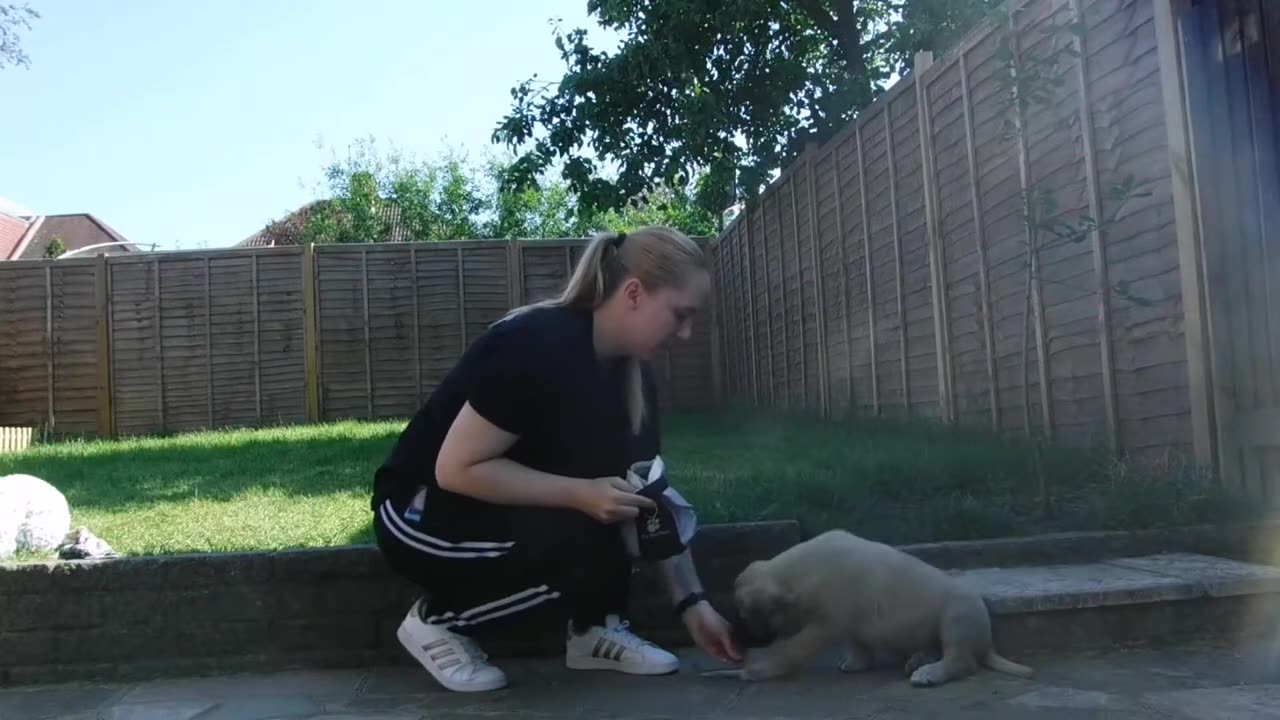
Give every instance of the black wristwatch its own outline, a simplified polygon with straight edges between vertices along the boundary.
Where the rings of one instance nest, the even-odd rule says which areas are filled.
[[[686,610],[700,602],[706,599],[704,593],[695,591],[690,593],[683,598],[680,602],[675,605],[674,613],[677,617],[681,617]]]

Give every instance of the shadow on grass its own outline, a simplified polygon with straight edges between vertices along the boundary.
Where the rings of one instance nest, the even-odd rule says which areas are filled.
[[[1023,438],[994,436],[983,428],[959,427],[921,419],[857,419],[826,421],[800,413],[768,413],[741,409],[717,415],[675,417],[664,434],[674,481],[698,508],[704,521],[799,519],[808,533],[838,527],[890,543],[990,538],[1066,530],[1134,529],[1256,518],[1262,514],[1251,504],[1228,493],[1200,468],[1174,460],[1121,463],[1106,451],[1056,443],[1043,446],[1041,466],[1052,498],[1052,513],[1044,515],[1031,444]]]

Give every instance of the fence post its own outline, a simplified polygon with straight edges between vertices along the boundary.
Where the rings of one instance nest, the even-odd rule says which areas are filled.
[[[782,322],[782,346],[784,381],[784,407],[790,410],[790,400],[791,386],[789,364],[789,327],[786,300],[786,287],[785,254],[782,239],[781,202],[781,182],[774,194],[774,217],[779,251],[776,271],[779,278]],[[775,384],[777,382],[771,329],[773,315],[771,305],[768,309],[769,346],[770,374],[769,382],[771,406],[777,408]],[[771,270],[768,253],[768,225],[762,220],[763,238],[762,236],[765,267]],[[770,273],[766,272],[766,298],[770,300],[772,285],[768,280]],[[767,202],[767,196],[762,196],[761,206],[763,215]]]
[[[1115,386],[1114,359],[1111,338],[1109,268],[1101,230],[1095,227],[1091,234],[1099,306],[1098,315],[1102,381],[1109,445],[1114,450],[1119,450],[1120,444],[1118,410]],[[1088,49],[1085,39],[1085,32],[1074,33],[1075,49],[1078,55],[1077,68],[1078,93],[1080,97],[1079,114],[1090,215],[1094,219],[1102,218],[1102,202],[1099,183],[1088,72]],[[1080,0],[1071,0],[1073,22],[1084,25],[1084,12]]]
[[[1230,483],[1227,453],[1223,452],[1223,425],[1218,413],[1209,319],[1203,251],[1203,239],[1197,202],[1195,168],[1192,161],[1192,130],[1188,116],[1183,59],[1179,38],[1178,13],[1185,5],[1178,0],[1154,0],[1154,21],[1168,145],[1168,156],[1172,172],[1172,194],[1179,259],[1188,370],[1190,415],[1194,455],[1197,461],[1212,466]]]
[[[211,263],[210,256],[206,253],[203,258],[203,293],[205,320],[204,328],[205,348],[205,361],[207,416],[207,426],[211,431],[215,426],[215,406],[213,372],[211,289]]]
[[[1036,237],[1032,227],[1028,224],[1026,231],[1030,269],[1031,299],[1040,383],[1039,391],[1041,403],[1043,431],[1046,436],[1053,436],[1054,422],[1042,290],[1038,249],[1035,245]],[[1021,101],[1014,103],[1020,184],[1025,203],[1033,202],[1029,195],[1032,185],[1030,152],[1027,139],[1026,120]],[[1012,48],[1011,79],[1015,85],[1019,81],[1021,43],[1015,15],[1011,10],[1007,23]],[[1027,434],[1032,435],[1029,401],[1023,410]],[[1024,387],[1024,396],[1029,397],[1028,389]]]
[[[51,433],[55,424],[55,386],[53,302],[52,261],[47,261],[44,268],[45,282],[45,334],[46,384],[47,418],[45,433]]]
[[[95,287],[97,320],[96,324],[97,338],[96,349],[98,432],[100,437],[115,438],[113,397],[112,344],[110,288],[110,278],[107,253],[99,255],[95,276]]]
[[[514,308],[524,303],[522,255],[521,247],[517,239],[508,240],[508,286],[509,308]]]
[[[981,297],[980,302],[982,316],[986,366],[989,384],[988,393],[990,406],[992,430],[999,433],[1001,426],[1001,418],[998,379],[996,368],[994,331],[991,307],[991,294],[987,267],[985,223],[980,194],[979,174],[976,153],[976,145],[966,51],[959,54],[958,61],[961,84],[961,100],[964,119],[966,151],[970,184],[970,197],[974,226],[974,237],[976,248]]]
[[[933,64],[933,53],[926,51],[916,53],[913,70],[922,164],[922,176],[928,251],[931,279],[940,411],[945,421],[954,422],[956,418],[950,338],[949,309],[945,267],[939,216],[938,182],[936,174],[931,112],[927,86],[922,76]]]
[[[365,374],[368,419],[374,419],[375,403],[373,382],[370,319],[368,276],[368,246],[361,248],[360,258],[363,334]]]
[[[856,120],[855,133],[859,174],[859,188],[861,208],[861,220],[863,232],[864,268],[868,306],[869,352],[871,366],[870,373],[873,414],[879,416],[882,411],[879,388],[878,373],[879,369],[878,348],[879,339],[876,319],[876,299],[873,261],[866,187],[866,165],[863,150],[863,144],[861,128],[861,120]]]
[[[153,337],[156,355],[156,376],[157,408],[161,433],[167,432],[167,425],[165,407],[165,386],[162,320],[162,286],[160,263],[160,257],[152,259],[153,287]]]
[[[900,363],[902,375],[903,408],[906,414],[910,415],[912,411],[910,367],[908,349],[908,330],[905,312],[903,256],[897,196],[897,173],[892,114],[892,103],[887,101],[881,112],[884,118],[884,125],[887,160],[890,210],[894,252],[894,263],[896,279],[896,310],[899,328]]]
[[[823,418],[829,418],[831,414],[829,384],[830,380],[827,335],[824,273],[821,258],[819,220],[817,205],[816,171],[814,157],[817,152],[817,145],[812,143],[808,149],[807,182],[810,215],[811,255],[815,275],[814,290],[815,312],[818,340],[817,362],[819,375],[820,411]]]
[[[760,353],[756,312],[756,294],[754,280],[754,264],[752,242],[752,225],[751,210],[743,209],[748,214],[745,218],[745,243],[737,250],[739,271],[743,269],[742,257],[745,257],[746,293],[746,303],[748,310],[745,319],[750,323],[748,329],[751,346],[750,361],[750,377],[754,407],[760,407],[760,382],[759,369]],[[764,226],[764,212],[763,197],[759,202],[762,224]],[[766,308],[769,303],[767,286],[765,290]],[[771,331],[766,323],[766,332],[771,339]],[[744,331],[744,340],[749,335]],[[772,405],[772,390],[769,397]],[[743,289],[739,281],[739,292]],[[772,372],[772,363],[769,368]]]
[[[710,294],[711,302],[710,335],[710,356],[713,398],[712,396],[713,407],[718,409],[723,403],[724,389],[722,385],[724,378],[722,364],[722,323],[720,317],[723,287],[723,272],[721,262],[721,242],[717,242],[708,248],[713,255],[711,265],[716,271],[713,276],[713,290]]]
[[[835,199],[835,218],[838,248],[838,258],[840,265],[840,277],[841,307],[843,318],[844,341],[846,357],[847,404],[846,413],[851,416],[856,413],[853,373],[853,352],[851,336],[850,295],[849,288],[846,229],[844,224],[843,185],[841,174],[841,163],[840,144],[833,146],[833,167],[832,180]]]
[[[307,421],[314,423],[320,421],[322,414],[320,401],[319,336],[317,298],[317,279],[314,243],[308,243],[304,248],[302,266],[302,280],[304,315],[304,336],[307,409]]]
[[[805,301],[803,287],[804,279],[800,249],[799,222],[799,210],[796,192],[798,170],[792,172],[788,185],[792,213],[793,249],[796,262],[797,278],[796,296],[799,307],[798,319],[799,341],[798,355],[801,359],[799,370],[801,388],[799,406],[805,409],[808,400],[807,367],[807,348],[805,324]],[[809,146],[807,146],[798,161],[808,165]],[[786,366],[790,368],[790,358]],[[787,297],[784,291],[784,304]]]

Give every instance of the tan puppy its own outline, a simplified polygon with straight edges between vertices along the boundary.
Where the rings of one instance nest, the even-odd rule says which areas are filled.
[[[1003,658],[993,650],[989,611],[981,594],[943,571],[893,547],[837,530],[827,532],[794,546],[771,559],[751,563],[735,580],[736,629],[744,645],[753,647],[743,668],[730,672],[746,680],[762,680],[784,676],[831,647],[845,650],[839,668],[847,673],[870,669],[876,656],[907,658],[906,671],[913,686],[935,686],[975,673],[979,666],[1029,679],[1034,670]]]

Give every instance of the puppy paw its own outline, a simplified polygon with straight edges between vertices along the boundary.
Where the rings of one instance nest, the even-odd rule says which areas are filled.
[[[904,668],[904,675],[910,677],[920,668],[931,663],[937,662],[940,658],[936,654],[923,651],[919,651],[912,655],[906,662]]]
[[[773,679],[783,674],[783,671],[772,663],[762,659],[754,661],[748,660],[741,670],[741,679],[750,682],[759,682]]]
[[[871,669],[873,665],[872,658],[860,649],[854,648],[846,649],[837,666],[841,672],[850,673],[854,673],[863,672]]]
[[[932,687],[944,684],[948,679],[945,671],[941,663],[930,663],[922,666],[912,672],[910,678],[910,684],[917,687]]]

